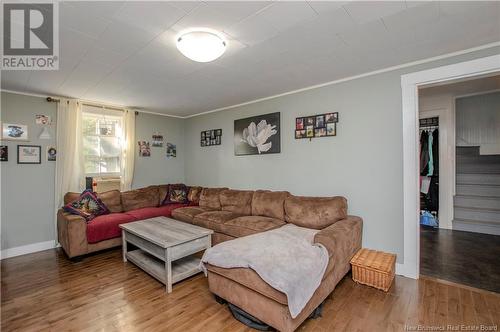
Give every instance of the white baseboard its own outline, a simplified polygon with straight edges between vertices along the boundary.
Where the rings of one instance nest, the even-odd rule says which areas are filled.
[[[404,264],[396,263],[395,270],[395,274],[398,275],[404,276],[405,275],[404,270]]]
[[[4,259],[32,253],[49,249],[55,248],[57,243],[53,240],[50,241],[40,242],[22,246],[5,249],[0,251],[0,259]]]

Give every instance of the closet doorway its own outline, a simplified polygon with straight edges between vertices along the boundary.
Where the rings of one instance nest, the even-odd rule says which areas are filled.
[[[500,293],[500,74],[421,87],[419,91],[419,135],[418,139],[420,172],[419,171],[420,223],[420,276],[448,281]]]

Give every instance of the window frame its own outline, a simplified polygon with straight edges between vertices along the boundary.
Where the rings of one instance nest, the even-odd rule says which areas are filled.
[[[84,105],[82,108],[82,150],[84,146],[83,138],[88,137],[93,137],[104,138],[109,137],[118,139],[120,143],[120,151],[123,147],[123,125],[124,127],[123,111],[119,110],[111,110],[103,107],[99,107],[88,105]],[[121,131],[112,136],[102,135],[96,132],[94,135],[85,134],[83,131],[83,123],[85,117],[93,117],[97,119],[96,130],[99,128],[99,120],[109,118],[109,120],[119,120],[119,130]],[[86,172],[85,165],[84,168],[84,173],[86,177],[99,177],[104,178],[121,177],[123,166],[123,156],[121,150],[118,156],[118,172]],[[83,159],[84,165],[88,155],[83,153]],[[104,158],[99,155],[98,158],[100,164]],[[101,145],[99,142],[99,150],[101,149]]]

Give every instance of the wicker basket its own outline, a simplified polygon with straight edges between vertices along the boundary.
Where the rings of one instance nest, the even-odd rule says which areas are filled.
[[[387,292],[391,286],[395,273],[395,265],[396,255],[368,249],[360,249],[351,260],[352,268],[352,276],[354,281],[363,284],[368,285]]]

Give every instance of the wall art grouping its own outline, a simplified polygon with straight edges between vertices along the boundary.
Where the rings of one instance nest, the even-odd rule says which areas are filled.
[[[200,144],[203,147],[208,146],[221,145],[222,135],[222,129],[213,129],[211,130],[201,131]]]
[[[296,118],[295,137],[297,139],[320,137],[336,136],[336,125],[339,119],[338,112],[332,112],[334,113],[329,113],[310,116],[304,117],[300,117]]]
[[[281,142],[280,139],[280,113],[276,112],[237,120],[234,121],[234,149],[235,155],[248,155],[263,154],[280,153]]]

